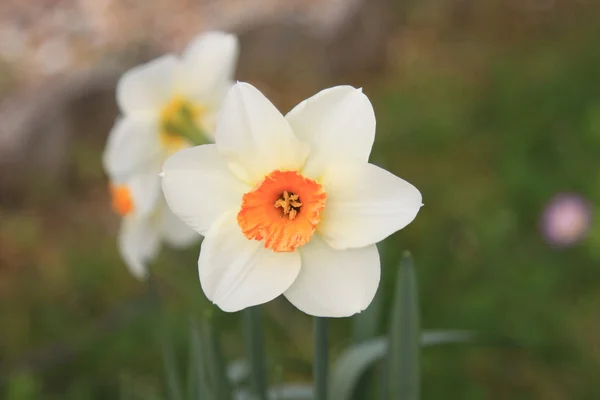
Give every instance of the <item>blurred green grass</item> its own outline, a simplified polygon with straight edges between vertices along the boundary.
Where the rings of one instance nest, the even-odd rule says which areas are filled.
[[[384,310],[388,310],[395,266],[403,249],[410,249],[417,261],[423,328],[466,329],[511,337],[520,346],[428,348],[423,353],[422,399],[600,399],[600,321],[597,314],[600,307],[600,227],[595,220],[589,238],[566,250],[551,249],[542,239],[538,222],[545,204],[556,192],[573,191],[584,195],[598,210],[600,173],[600,28],[589,14],[541,24],[519,21],[505,29],[479,22],[469,27],[432,28],[418,18],[407,23],[411,29],[399,32],[389,69],[382,76],[366,75],[361,85],[373,101],[378,119],[378,136],[371,160],[406,179],[422,190],[425,205],[414,223],[387,240],[382,287]],[[183,366],[187,351],[188,317],[207,306],[196,277],[197,248],[180,253],[165,249],[155,266],[166,312],[157,316],[148,305],[146,287],[129,276],[115,249],[116,219],[110,211],[99,159],[102,143],[76,145],[77,184],[49,197],[32,198],[20,209],[0,209],[0,327],[1,392],[9,400],[42,399],[164,398],[165,388],[157,334],[163,329],[169,332]],[[311,340],[310,320],[281,300],[267,306],[266,326],[270,364],[282,364],[287,380],[310,380]],[[243,355],[238,316],[216,312],[215,321],[222,333],[229,360]],[[349,342],[350,319],[332,321],[332,352],[337,355]],[[377,330],[382,332],[389,315],[385,312]]]

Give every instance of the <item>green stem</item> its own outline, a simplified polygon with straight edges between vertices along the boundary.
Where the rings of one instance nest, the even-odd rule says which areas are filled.
[[[197,125],[191,121],[183,127],[183,129],[179,133],[191,143],[195,146],[200,145],[208,143],[205,138],[205,134],[203,130],[197,127]]]
[[[262,328],[260,310],[259,306],[254,306],[243,311],[243,323],[246,349],[247,349],[251,367],[251,384],[256,399],[263,400],[267,400],[266,368],[266,364],[264,356],[264,334]]]
[[[197,125],[193,120],[185,120],[178,123],[169,122],[162,128],[171,135],[183,137],[193,145],[195,146],[202,145],[208,143],[206,137],[205,132],[200,128]]]
[[[165,378],[170,399],[177,400],[183,400],[181,382],[174,351],[169,337],[167,325],[158,286],[154,275],[150,269],[148,272],[147,284],[148,294],[157,313],[159,327],[158,332],[158,341],[160,345],[162,354],[165,374]]]
[[[327,400],[328,381],[328,322],[326,318],[319,317],[315,317],[313,326],[314,328],[314,360],[313,375],[315,392],[314,397],[315,400]]]

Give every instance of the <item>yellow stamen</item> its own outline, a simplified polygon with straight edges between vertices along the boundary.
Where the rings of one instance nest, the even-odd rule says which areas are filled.
[[[283,215],[288,215],[289,219],[293,220],[299,211],[302,204],[299,200],[299,196],[290,192],[284,191],[281,197],[275,202],[274,207],[283,209]]]
[[[204,112],[204,108],[200,105],[194,103],[182,96],[174,96],[162,109],[160,115],[160,134],[163,145],[171,152],[177,152],[188,145],[186,138],[178,131],[187,130],[191,126],[197,124],[198,119]]]

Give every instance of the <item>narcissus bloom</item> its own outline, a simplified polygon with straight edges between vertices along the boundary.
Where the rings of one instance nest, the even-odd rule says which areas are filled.
[[[118,238],[119,251],[131,273],[138,278],[142,279],[147,276],[147,263],[155,258],[158,253],[163,242],[177,248],[186,247],[198,241],[200,236],[171,212],[167,206],[161,193],[157,191],[151,193],[146,190],[147,184],[143,180],[156,179],[152,174],[134,175],[127,183],[119,184],[110,184],[113,210],[123,218]]]
[[[170,54],[133,68],[125,73],[118,83],[116,92],[118,106],[123,116],[115,125],[109,136],[103,160],[105,168],[112,180],[122,181],[140,170],[160,169],[166,158],[175,152],[192,145],[186,136],[198,134],[207,136],[204,141],[212,139],[216,117],[225,94],[232,85],[232,78],[238,54],[237,38],[233,35],[219,32],[207,32],[194,39],[180,57]]]
[[[165,159],[177,151],[189,147],[195,142],[212,142],[216,117],[226,92],[232,85],[232,78],[238,54],[238,42],[234,35],[218,32],[207,32],[194,39],[180,57],[172,55],[165,55],[146,64],[135,67],[124,74],[117,85],[117,102],[122,115],[115,124],[109,136],[103,159],[104,167],[110,178],[115,207],[124,218],[119,240],[119,246],[127,263],[136,276],[145,275],[145,263],[153,258],[163,239],[175,245],[189,244],[189,237],[198,238],[197,234],[174,217],[166,205],[161,191],[159,174]]]
[[[346,86],[327,89],[299,104],[285,118],[254,86],[238,82],[226,95],[216,129],[215,144],[186,149],[170,157],[163,166],[163,192],[172,211],[205,237],[199,257],[200,282],[207,297],[225,311],[235,311],[270,301],[282,294],[299,309],[308,314],[335,317],[349,316],[366,308],[374,298],[380,279],[380,261],[375,243],[412,222],[422,205],[420,192],[411,184],[368,162],[375,134],[375,117],[371,103],[361,90]]]

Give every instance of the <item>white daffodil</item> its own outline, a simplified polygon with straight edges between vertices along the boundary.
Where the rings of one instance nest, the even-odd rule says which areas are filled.
[[[113,209],[123,218],[118,238],[119,250],[131,273],[141,280],[147,276],[147,263],[153,260],[158,253],[163,242],[178,248],[186,247],[199,240],[200,236],[170,211],[160,193],[150,193],[145,189],[148,185],[144,181],[150,179],[156,179],[156,174],[147,173],[134,176],[125,184],[110,184]]]
[[[163,192],[172,211],[205,237],[199,257],[200,282],[207,297],[225,311],[235,311],[270,301],[282,294],[299,309],[308,314],[333,317],[349,316],[365,309],[374,298],[380,279],[380,261],[375,243],[412,222],[422,204],[421,193],[411,184],[368,162],[375,134],[375,117],[371,103],[361,90],[346,86],[330,88],[299,104],[285,118],[254,86],[239,82],[227,94],[218,120],[214,145],[204,145],[184,150],[170,157],[163,166]]]
[[[160,187],[159,173],[165,160],[176,151],[189,147],[194,143],[212,141],[216,117],[224,96],[233,83],[232,78],[238,54],[238,42],[234,35],[218,32],[207,32],[194,39],[180,57],[165,55],[146,64],[135,67],[124,74],[117,85],[117,102],[122,115],[111,130],[103,157],[103,163],[111,182],[115,208],[124,218],[119,238],[119,247],[124,258],[134,275],[142,278],[146,273],[145,263],[154,258],[162,240],[177,246],[188,244],[199,236],[176,218],[166,206]]]
[[[204,142],[212,141],[216,117],[225,94],[231,86],[238,53],[238,42],[234,35],[218,32],[207,32],[194,39],[180,57],[170,54],[131,69],[124,74],[118,83],[116,93],[117,101],[122,117],[115,125],[109,136],[103,159],[105,168],[112,180],[123,181],[142,170],[160,169],[166,158],[175,152],[193,144],[190,140]],[[147,183],[160,185],[160,180]]]

